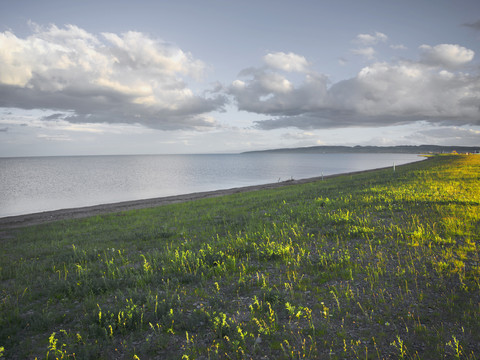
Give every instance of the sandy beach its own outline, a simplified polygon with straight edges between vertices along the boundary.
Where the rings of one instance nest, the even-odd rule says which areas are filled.
[[[61,220],[76,219],[131,210],[156,207],[164,205],[222,196],[246,192],[277,188],[285,186],[314,182],[345,175],[352,175],[380,170],[380,168],[367,170],[330,175],[297,180],[289,180],[281,182],[219,190],[193,193],[164,197],[130,201],[97,205],[85,207],[64,209],[14,216],[4,217],[0,218],[0,230],[23,227],[47,223]]]

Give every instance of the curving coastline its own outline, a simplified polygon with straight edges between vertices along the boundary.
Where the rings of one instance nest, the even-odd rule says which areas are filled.
[[[192,201],[200,199],[224,196],[239,193],[278,188],[284,186],[309,183],[342,176],[347,176],[371,172],[389,168],[391,167],[384,167],[359,171],[321,176],[297,180],[289,180],[281,182],[218,190],[185,194],[162,197],[104,204],[75,208],[71,208],[27,214],[5,217],[0,218],[0,230],[16,228],[42,224],[62,220],[77,219],[106,214],[148,208],[177,203]]]

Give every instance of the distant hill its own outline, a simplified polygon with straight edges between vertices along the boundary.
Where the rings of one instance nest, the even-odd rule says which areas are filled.
[[[333,146],[314,146],[310,147],[288,148],[244,152],[249,154],[254,153],[395,153],[418,154],[429,154],[450,153],[454,152],[461,153],[480,153],[480,146],[476,147],[452,146],[422,145],[413,146],[406,145],[402,146]]]

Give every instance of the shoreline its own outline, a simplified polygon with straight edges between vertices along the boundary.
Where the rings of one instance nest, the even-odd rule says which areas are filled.
[[[361,174],[391,168],[391,166],[344,173],[333,174],[296,180],[288,180],[280,182],[225,189],[191,193],[170,196],[144,199],[102,204],[75,208],[69,208],[19,215],[9,216],[0,218],[0,231],[5,230],[43,224],[62,220],[79,219],[88,217],[141,209],[150,208],[171,204],[192,201],[201,199],[217,197],[247,192],[279,188],[280,187],[315,182],[342,176],[347,176]],[[397,167],[404,166],[399,164]]]

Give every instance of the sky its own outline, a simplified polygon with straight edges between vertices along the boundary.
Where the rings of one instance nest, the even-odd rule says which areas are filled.
[[[239,1],[219,0],[132,1],[116,0],[0,0],[0,157],[73,155],[233,153],[265,149],[325,145],[372,145],[381,146],[429,144],[480,147],[480,2],[476,0],[304,0],[300,1],[272,0]]]

